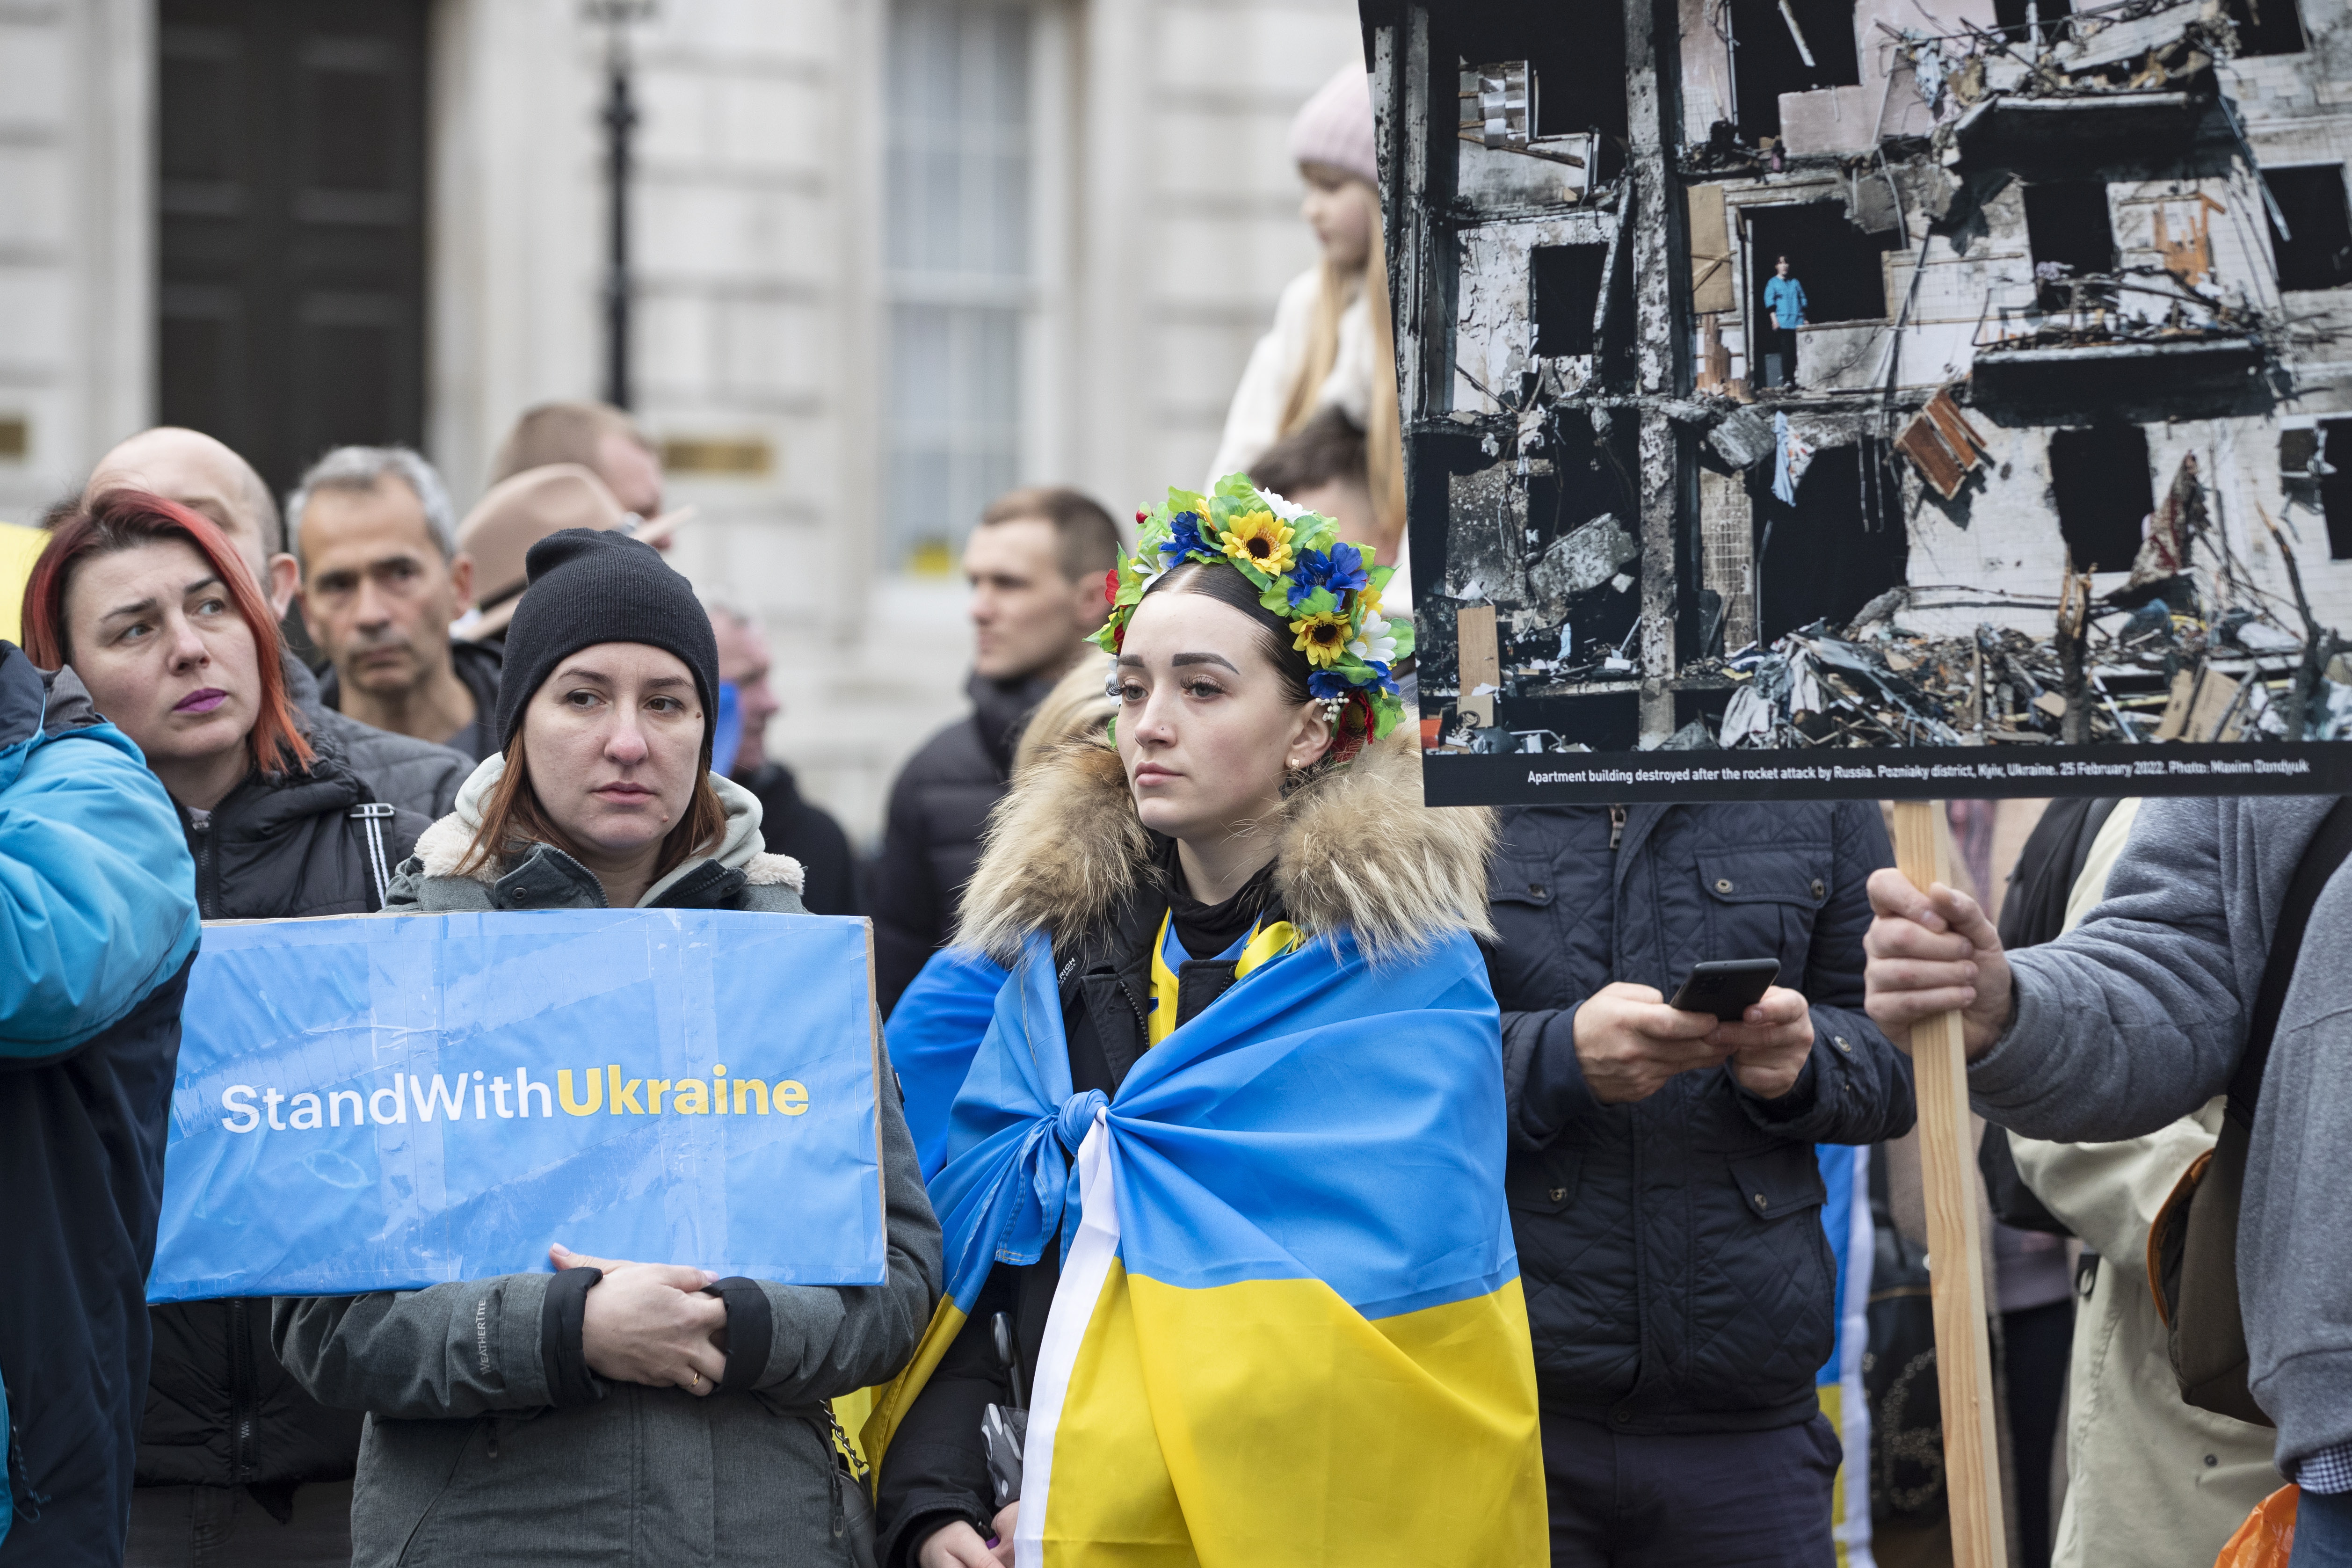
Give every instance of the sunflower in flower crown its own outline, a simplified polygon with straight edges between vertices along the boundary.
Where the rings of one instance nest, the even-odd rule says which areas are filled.
[[[1402,703],[1391,668],[1414,650],[1412,626],[1381,615],[1381,593],[1395,568],[1372,564],[1360,546],[1337,539],[1337,522],[1256,489],[1243,474],[1221,478],[1208,495],[1171,488],[1163,505],[1139,518],[1138,547],[1106,578],[1110,616],[1092,641],[1116,654],[1138,602],[1160,574],[1187,561],[1234,565],[1259,591],[1260,604],[1285,622],[1311,668],[1309,692],[1333,710],[1346,750],[1389,734],[1402,718]]]

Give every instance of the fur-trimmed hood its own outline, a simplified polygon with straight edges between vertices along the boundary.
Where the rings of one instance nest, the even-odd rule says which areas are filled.
[[[1486,870],[1496,831],[1492,812],[1479,807],[1433,809],[1423,805],[1420,753],[1402,731],[1295,792],[1263,828],[1276,841],[1275,885],[1286,918],[1309,939],[1346,929],[1371,959],[1417,952],[1449,930],[1491,937]],[[1059,942],[1097,929],[1152,872],[1151,836],[1138,818],[1117,752],[1105,742],[1074,742],[1032,764],[992,814],[981,862],[964,895],[956,942],[1010,964],[1031,931],[1044,930]]]
[[[796,858],[765,852],[760,829],[763,809],[757,796],[715,771],[709,779],[726,811],[727,825],[718,847],[707,856],[692,858],[646,891],[649,900],[706,858],[741,873],[751,886],[781,885],[801,892],[805,874]],[[482,811],[505,770],[505,755],[495,752],[478,765],[458,793],[453,810],[419,836],[414,852],[425,878],[467,877],[487,886],[496,882],[506,868],[494,862],[460,871],[482,819]]]

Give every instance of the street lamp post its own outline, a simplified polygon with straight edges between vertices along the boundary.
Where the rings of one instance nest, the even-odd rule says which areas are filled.
[[[604,25],[606,33],[605,65],[606,90],[600,118],[605,132],[605,165],[608,202],[607,262],[604,295],[606,337],[604,399],[620,409],[631,408],[630,325],[631,303],[629,195],[632,173],[632,136],[640,118],[634,101],[628,28],[632,23],[648,19],[654,12],[654,0],[584,0],[583,12],[589,21]]]

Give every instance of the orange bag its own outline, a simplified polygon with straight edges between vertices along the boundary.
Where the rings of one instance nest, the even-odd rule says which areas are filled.
[[[2253,1510],[2221,1551],[2214,1568],[2288,1568],[2293,1550],[2299,1489],[2291,1483],[2270,1495]]]

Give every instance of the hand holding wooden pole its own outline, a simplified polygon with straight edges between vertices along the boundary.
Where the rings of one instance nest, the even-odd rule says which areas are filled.
[[[1955,1568],[2007,1568],[2007,1542],[2000,1482],[1988,1330],[1987,1296],[1973,1179],[1965,1050],[1959,1012],[1935,1015],[1913,1026],[1910,1043],[1916,1080],[1947,1486]],[[1950,879],[1949,839],[1939,802],[1899,801],[1893,805],[1897,868],[1919,889]]]

